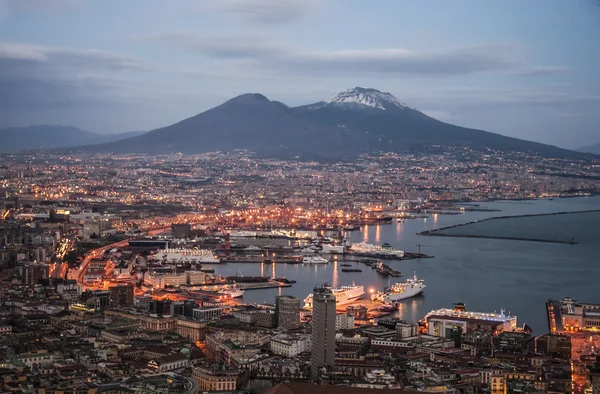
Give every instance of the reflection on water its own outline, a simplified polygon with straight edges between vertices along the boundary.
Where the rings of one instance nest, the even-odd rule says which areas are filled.
[[[376,244],[379,244],[381,241],[381,237],[380,239],[381,233],[381,226],[379,225],[376,226],[375,240]]]
[[[339,286],[339,280],[338,265],[338,261],[336,260],[334,260],[333,265],[332,281],[332,285],[335,289],[336,288]]]
[[[261,262],[260,265],[260,276],[264,276],[262,277],[266,276],[264,274],[264,264],[265,266],[264,262]]]
[[[500,216],[600,208],[600,197],[585,199],[559,199],[521,204],[505,202],[481,203],[482,208],[499,208],[500,212],[466,212],[462,215],[437,215],[437,220],[407,219],[402,223],[378,226],[381,240],[391,243],[393,247],[411,252],[417,252],[417,244],[427,244],[423,252],[436,257],[432,259],[398,260],[386,260],[386,264],[410,276],[415,270],[419,278],[424,279],[427,287],[423,295],[403,302],[398,313],[404,320],[417,321],[432,309],[449,308],[456,302],[464,302],[470,311],[490,312],[504,308],[517,314],[519,326],[527,322],[537,335],[547,332],[547,320],[544,306],[549,297],[557,299],[570,296],[583,302],[600,302],[596,282],[600,274],[600,264],[596,264],[599,248],[597,222],[582,218],[575,224],[562,223],[558,226],[550,226],[549,231],[557,231],[574,226],[585,226],[585,236],[579,236],[580,244],[572,245],[501,240],[418,236],[419,232],[435,227],[444,227],[495,216]],[[223,276],[234,275],[241,269],[247,276],[256,275],[273,276],[271,272],[276,268],[278,276],[296,280],[292,287],[245,291],[244,301],[252,303],[273,303],[277,294],[292,295],[302,300],[311,292],[316,284],[327,282],[337,286],[356,284],[380,290],[396,282],[403,282],[405,278],[386,278],[362,263],[346,262],[363,271],[359,273],[341,272],[340,261],[319,265],[283,264],[271,265],[240,263],[226,263],[218,266],[217,273]],[[369,234],[369,226],[363,226],[362,231],[348,232],[349,242],[377,242],[377,228]],[[563,219],[571,215],[554,218]]]
[[[272,269],[272,276],[270,277],[274,278],[277,278],[276,271],[276,263],[274,262],[272,262],[272,266],[271,271]]]

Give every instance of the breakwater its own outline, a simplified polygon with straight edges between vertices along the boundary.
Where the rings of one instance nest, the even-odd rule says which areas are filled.
[[[579,242],[573,238],[563,239],[554,239],[524,236],[496,235],[468,234],[447,233],[446,231],[458,228],[474,225],[485,222],[496,221],[506,219],[514,219],[534,217],[574,214],[591,213],[598,213],[600,210],[586,210],[582,211],[571,211],[551,213],[531,214],[507,216],[501,216],[483,219],[441,228],[437,229],[433,229],[417,233],[418,235],[456,237],[467,238],[499,239],[550,243],[569,244],[578,244]]]

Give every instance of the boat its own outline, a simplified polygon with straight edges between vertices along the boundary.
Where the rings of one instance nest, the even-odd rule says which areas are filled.
[[[184,262],[206,264],[219,264],[221,261],[211,250],[195,248],[190,249],[182,248],[168,248],[148,257],[148,260],[157,260],[175,264]]]
[[[292,284],[297,283],[297,281],[292,279],[288,279],[284,277],[280,277],[282,278],[275,278],[272,280],[279,282],[287,284]]]
[[[377,272],[385,276],[400,277],[404,275],[399,271],[393,269],[385,264],[381,263],[383,262],[378,262],[375,267]]]
[[[338,306],[348,304],[363,297],[365,293],[364,286],[358,286],[354,284],[351,286],[343,286],[339,288],[332,288],[331,290],[336,298],[336,305]],[[312,309],[313,294],[311,293],[305,298],[304,303],[304,307],[308,309]]]
[[[244,250],[249,251],[260,251],[263,249],[259,247],[254,245],[250,245],[252,246],[245,247]]]
[[[340,264],[341,267],[351,267],[351,264],[345,263]]]
[[[371,296],[372,301],[378,301],[383,303],[392,305],[402,300],[413,297],[422,293],[426,286],[423,280],[418,278],[415,272],[413,277],[402,283],[396,283],[389,288],[381,292],[376,293]]]
[[[236,284],[234,284],[231,288],[221,289],[216,292],[221,296],[225,296],[228,298],[237,298],[242,297],[244,293],[243,289],[238,288]]]
[[[322,244],[322,248],[321,252],[323,253],[336,254],[342,254],[346,251],[344,245],[340,245]]]
[[[353,268],[342,268],[341,271],[344,272],[362,272],[362,270],[361,269]]]
[[[400,259],[404,257],[404,251],[400,250],[393,249],[389,244],[385,244],[382,246],[367,243],[362,242],[351,245],[351,251],[358,255],[369,256],[379,256],[387,258],[395,258]]]
[[[330,261],[320,256],[306,256],[302,258],[302,263],[305,264],[326,264]]]

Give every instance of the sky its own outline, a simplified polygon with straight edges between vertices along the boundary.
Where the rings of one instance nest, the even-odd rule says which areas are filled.
[[[392,93],[402,101],[442,121],[573,149],[600,141],[600,0],[451,0],[103,0],[0,0],[0,127],[40,124],[62,124],[102,133],[149,130],[177,122],[211,108],[241,93],[258,92],[291,106],[313,103],[355,86],[369,87]]]

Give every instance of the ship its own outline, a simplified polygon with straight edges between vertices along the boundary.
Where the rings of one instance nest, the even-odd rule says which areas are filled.
[[[381,292],[376,293],[371,296],[372,301],[378,301],[383,303],[392,305],[402,300],[416,296],[422,293],[426,286],[423,280],[418,278],[415,272],[413,277],[402,283],[396,283],[389,288]]]
[[[400,250],[393,249],[389,244],[385,244],[381,246],[362,242],[351,245],[351,251],[358,255],[371,256],[379,256],[389,258],[396,258],[400,259],[404,257],[404,251]]]
[[[210,250],[194,248],[189,249],[181,248],[168,248],[148,257],[149,260],[158,260],[173,263],[180,263],[184,262],[206,264],[218,264],[221,262],[219,258],[213,254]]]
[[[336,298],[336,306],[344,305],[348,304],[363,297],[365,293],[364,286],[358,286],[354,284],[351,286],[343,286],[339,288],[330,289]],[[312,309],[313,294],[311,293],[305,298],[304,303],[304,308],[308,309]]]
[[[244,293],[243,289],[238,288],[236,284],[229,288],[217,290],[217,294],[221,296],[225,296],[228,298],[237,298],[242,297]]]
[[[302,263],[305,264],[326,264],[330,261],[320,256],[306,256],[302,258]]]

